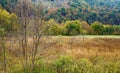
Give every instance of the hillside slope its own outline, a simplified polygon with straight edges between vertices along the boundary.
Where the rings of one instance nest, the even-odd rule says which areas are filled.
[[[97,21],[108,24],[112,24],[115,25],[113,24],[119,25],[120,23],[120,1],[118,0],[72,0],[67,3],[69,5],[69,9],[67,6],[67,9],[64,5],[61,9],[57,9],[59,10],[49,16],[49,18],[55,18],[58,22],[62,22],[68,20],[73,20],[78,19],[87,21],[89,24],[95,22],[93,21]],[[60,3],[59,0],[58,3]]]
[[[64,22],[68,20],[77,20],[75,19],[87,21],[90,24],[94,22],[94,21],[98,21],[103,23],[106,24],[119,25],[120,23],[120,0],[28,0],[31,1],[37,5],[41,5],[38,3],[44,4],[42,5],[46,8],[44,8],[46,11],[46,13],[52,12],[51,13],[49,16],[47,16],[46,20],[48,20],[52,18],[59,22],[60,23]],[[5,1],[7,0],[0,0],[0,4],[9,11],[9,6],[6,6],[6,4],[9,4]],[[10,0],[13,2],[17,2],[19,0]]]

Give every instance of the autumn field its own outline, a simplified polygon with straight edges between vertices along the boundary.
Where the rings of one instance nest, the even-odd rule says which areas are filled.
[[[31,71],[30,68],[31,60],[30,62],[31,57],[32,45],[31,45],[33,40],[30,37],[28,40],[29,43],[28,44],[27,52],[28,58],[27,62],[28,66],[26,70],[24,72],[23,65],[22,61],[23,59],[22,53],[22,49],[20,49],[19,42],[17,38],[15,39],[12,38],[6,39],[6,50],[7,52],[6,57],[7,55],[6,64],[7,68],[6,68],[8,73],[47,73],[120,73],[120,37],[118,36],[92,36],[86,35],[84,36],[71,36],[73,37],[67,36],[49,36],[42,38],[42,40],[37,51],[35,62],[35,68],[34,72]],[[3,66],[2,49],[0,49],[0,72],[3,73]]]
[[[120,0],[0,0],[0,73],[120,73]]]

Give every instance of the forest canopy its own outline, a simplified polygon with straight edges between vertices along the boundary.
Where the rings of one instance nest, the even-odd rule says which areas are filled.
[[[31,1],[37,5],[40,2],[44,5],[45,9],[45,13],[48,14],[51,10],[52,8],[52,13],[49,15],[47,15],[46,20],[52,19],[51,18],[56,20],[56,21],[60,23],[64,22],[68,20],[81,20],[86,21],[90,24],[96,21],[98,21],[105,24],[119,25],[120,23],[120,1],[118,0],[69,0],[71,1],[67,0],[66,1],[62,0],[43,0],[45,1],[39,0],[29,0]],[[8,0],[1,0],[0,3],[2,6],[3,7],[7,9],[9,11],[10,11],[9,4],[7,1]],[[10,2],[14,3],[14,4],[18,2],[18,0],[10,0]],[[12,5],[13,8],[16,5]]]

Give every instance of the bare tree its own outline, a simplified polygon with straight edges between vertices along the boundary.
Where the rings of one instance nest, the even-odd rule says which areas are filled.
[[[18,34],[20,39],[18,40],[20,41],[19,46],[20,44],[19,48],[22,49],[22,55],[23,57],[22,62],[24,70],[26,70],[28,68],[29,64],[31,69],[30,71],[32,70],[32,72],[35,68],[35,63],[38,50],[39,46],[39,45],[42,41],[44,28],[43,29],[44,25],[43,21],[44,19],[47,15],[44,15],[44,8],[42,4],[41,5],[41,1],[39,5],[37,5],[31,2],[31,0],[19,0],[14,9],[11,10],[16,13],[19,18],[19,21],[21,26],[20,30]],[[31,45],[32,43],[32,48],[29,44],[29,38],[31,39],[32,37],[32,41],[33,43],[30,42]],[[31,48],[31,52],[30,54],[30,49]],[[29,34],[28,32],[30,32],[30,36]]]
[[[22,49],[23,59],[23,65],[24,69],[27,68],[28,64],[31,60],[31,70],[34,70],[36,57],[40,42],[42,41],[42,36],[43,36],[42,34],[44,30],[43,27],[44,26],[43,21],[44,17],[45,17],[43,12],[43,8],[42,4],[36,5],[32,3],[28,0],[20,0],[18,3],[14,12],[19,16],[19,20],[21,25],[20,36],[21,37],[20,42],[21,42],[20,45]],[[34,46],[29,48],[32,48],[31,53],[30,55],[29,50],[31,49],[28,49],[29,45],[28,44],[29,37],[30,39],[32,35],[33,44],[32,42],[33,45]],[[30,32],[31,35],[30,36],[28,32]]]
[[[44,27],[43,29],[44,25],[43,20],[45,16],[43,13],[44,10],[42,5],[40,2],[39,6],[34,4],[33,9],[34,12],[33,17],[34,21],[33,19],[33,26],[32,24],[33,28],[33,34],[32,35],[33,39],[33,43],[32,54],[31,53],[32,57],[31,60],[32,58],[31,68],[32,72],[33,71],[35,66],[35,62],[38,50],[39,46],[39,44],[41,44],[43,36],[45,35],[43,35]]]
[[[31,6],[29,5],[31,5],[29,1],[30,0],[19,0],[16,6],[17,7],[12,10],[18,15],[20,24],[21,26],[20,30],[18,34],[20,37],[19,36],[20,40],[19,39],[20,43],[20,48],[19,46],[20,50],[22,47],[22,53],[23,57],[22,61],[24,69],[26,69],[28,65],[28,52],[27,54],[28,48],[28,41],[27,43],[28,39],[28,27],[27,27],[29,24],[31,11],[29,10],[31,10]]]

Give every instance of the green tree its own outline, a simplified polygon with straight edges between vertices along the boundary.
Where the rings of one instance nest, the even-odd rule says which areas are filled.
[[[4,28],[5,31],[8,32],[14,31],[18,29],[19,25],[17,20],[17,16],[13,13],[10,14],[10,13],[5,10],[1,9],[0,10],[0,28]]]
[[[61,35],[61,28],[58,24],[54,24],[50,27],[49,31],[48,29],[50,35]]]
[[[104,28],[103,24],[98,22],[95,22],[91,24],[92,35],[93,34],[98,35],[102,35],[103,33]]]
[[[65,34],[65,35],[76,36],[74,35],[79,35],[81,31],[81,25],[80,21],[76,20],[74,21],[67,21],[64,25],[65,32],[64,30]]]
[[[104,34],[108,35],[112,35],[114,32],[114,26],[109,25],[105,25],[107,26],[104,26]]]
[[[47,22],[46,23],[47,26],[46,25],[45,27],[46,31],[45,29],[45,34],[50,35],[61,35],[61,26],[56,22],[52,19]],[[48,28],[47,30],[46,27]]]
[[[120,35],[120,25],[116,26],[114,26],[114,33],[112,34],[119,35]]]

